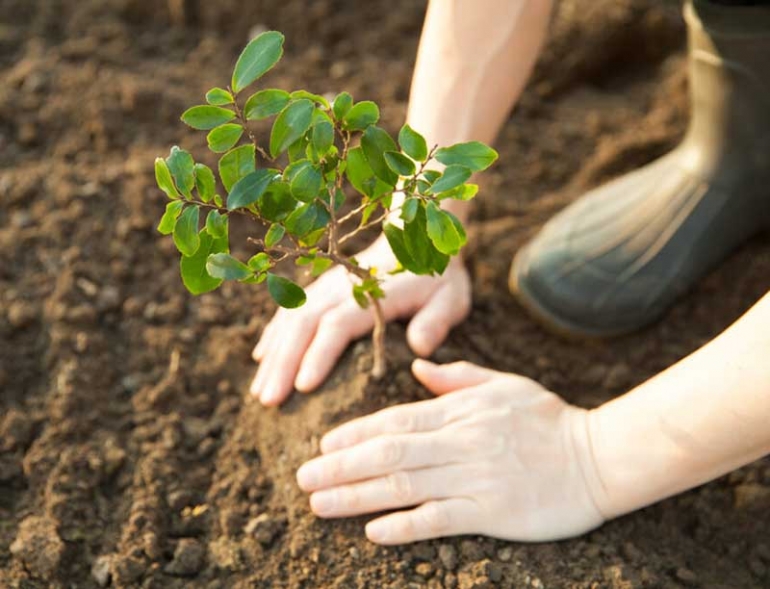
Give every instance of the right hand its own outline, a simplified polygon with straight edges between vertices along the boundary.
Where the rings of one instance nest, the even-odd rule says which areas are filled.
[[[260,365],[250,388],[251,395],[258,396],[263,405],[275,406],[283,402],[295,388],[303,392],[311,392],[323,382],[349,343],[373,330],[373,318],[370,310],[360,308],[353,298],[351,282],[343,267],[335,267],[324,274],[306,289],[307,301],[300,309],[279,309],[265,329],[253,352],[253,357]],[[407,330],[407,341],[414,352],[420,356],[429,356],[445,339],[450,329],[459,323],[468,315],[471,305],[471,284],[469,276],[460,257],[454,257],[442,276],[419,276],[406,272],[387,277],[382,285],[386,295],[380,302],[387,321],[413,316]],[[396,260],[386,240],[382,237],[356,257],[361,264],[384,272],[396,267]]]

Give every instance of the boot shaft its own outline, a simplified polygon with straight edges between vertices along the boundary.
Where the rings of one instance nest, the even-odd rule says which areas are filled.
[[[702,171],[719,168],[723,181],[730,182],[732,173],[745,176],[747,166],[764,178],[770,178],[770,3],[753,6],[724,6],[705,0],[687,1],[685,12],[689,33],[689,54],[691,109],[691,121],[687,138],[682,147],[688,150],[694,167]]]

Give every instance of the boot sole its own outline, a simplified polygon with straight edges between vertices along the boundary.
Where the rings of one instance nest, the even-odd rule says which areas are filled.
[[[560,336],[571,340],[582,341],[590,340],[595,341],[613,338],[631,333],[643,327],[618,330],[606,330],[587,327],[565,319],[542,305],[526,286],[520,278],[522,274],[520,268],[526,247],[520,250],[514,257],[509,276],[508,285],[510,291],[529,315],[548,330]]]

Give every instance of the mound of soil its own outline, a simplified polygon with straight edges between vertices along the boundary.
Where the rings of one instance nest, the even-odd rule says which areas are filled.
[[[318,437],[334,425],[385,406],[428,397],[407,372],[411,357],[399,325],[388,331],[394,367],[385,383],[369,384],[361,369],[371,360],[368,341],[353,345],[324,389],[310,396],[295,395],[281,410],[266,410],[244,398],[251,372],[250,350],[274,308],[262,291],[234,283],[199,299],[187,295],[177,275],[174,245],[154,231],[165,200],[154,184],[152,160],[177,142],[203,155],[204,138],[179,124],[178,114],[229,71],[250,30],[275,27],[287,33],[287,56],[268,82],[323,93],[345,89],[383,104],[383,122],[392,132],[402,123],[425,2],[386,0],[354,3],[341,0],[275,1],[3,0],[0,8],[0,587],[209,587],[390,587],[739,588],[770,586],[770,461],[762,460],[698,489],[610,523],[581,539],[528,546],[477,537],[453,538],[394,548],[372,546],[363,536],[363,520],[323,521],[314,518],[293,479],[297,466],[317,451]],[[687,104],[683,49],[684,31],[677,3],[663,0],[562,0],[553,25],[552,40],[525,95],[498,142],[502,161],[488,174],[474,214],[468,260],[474,279],[474,312],[435,356],[437,361],[464,359],[530,376],[579,405],[591,408],[629,389],[702,345],[732,322],[768,289],[770,239],[758,237],[711,274],[655,328],[609,343],[565,342],[541,330],[506,293],[506,273],[512,254],[552,214],[593,185],[653,159],[675,145],[685,128]]]

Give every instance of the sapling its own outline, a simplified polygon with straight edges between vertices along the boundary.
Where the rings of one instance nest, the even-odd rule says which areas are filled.
[[[368,100],[357,102],[345,91],[331,100],[304,90],[260,89],[244,98],[245,90],[275,66],[283,54],[284,36],[270,30],[253,39],[239,56],[228,88],[213,88],[206,93],[206,104],[187,109],[180,118],[189,126],[206,131],[209,150],[222,155],[218,162],[219,184],[213,171],[184,150],[173,146],[168,157],[155,159],[156,182],[170,199],[157,229],[163,234],[171,236],[181,254],[181,277],[187,289],[195,295],[215,290],[225,279],[256,284],[265,283],[272,298],[282,307],[295,308],[305,304],[306,294],[298,284],[272,271],[281,261],[307,267],[314,278],[336,264],[344,267],[351,277],[353,298],[361,307],[370,309],[374,317],[372,375],[377,378],[384,375],[385,365],[382,273],[376,268],[365,267],[343,248],[353,237],[370,228],[380,225],[399,265],[391,273],[406,271],[421,275],[443,274],[452,255],[456,255],[467,241],[461,222],[439,205],[444,199],[471,200],[479,186],[467,182],[473,173],[484,170],[496,160],[497,152],[480,142],[468,142],[441,148],[428,146],[424,137],[405,123],[396,140],[378,124],[380,113],[376,104]],[[229,220],[232,215],[242,215],[256,222],[260,228],[247,242],[256,250],[246,262],[230,255]],[[269,138],[260,141],[249,127],[249,122],[274,117]]]

